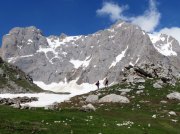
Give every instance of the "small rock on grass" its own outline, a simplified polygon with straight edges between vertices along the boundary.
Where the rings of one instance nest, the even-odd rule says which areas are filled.
[[[89,95],[86,99],[85,101],[89,103],[96,103],[97,102],[99,98],[98,95]]]
[[[96,108],[90,103],[87,105],[85,105],[80,108],[80,110],[87,112],[94,111],[96,111]]]

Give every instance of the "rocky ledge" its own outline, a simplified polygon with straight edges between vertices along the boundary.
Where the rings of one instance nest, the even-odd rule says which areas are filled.
[[[179,73],[173,73],[173,68],[169,66],[170,67],[166,67],[161,64],[155,64],[157,65],[150,63],[149,64],[145,63],[147,64],[143,64],[136,66],[136,65],[134,66],[130,65],[125,67],[125,68],[121,75],[121,79],[120,83],[125,83],[135,85],[133,84],[142,83],[146,83],[144,82],[148,79],[153,79],[157,81],[153,84],[154,89],[155,88],[162,88],[163,85],[168,84],[175,86],[175,85],[179,79],[180,78]]]

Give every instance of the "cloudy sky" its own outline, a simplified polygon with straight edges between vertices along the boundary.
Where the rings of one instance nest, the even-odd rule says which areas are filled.
[[[127,21],[140,26],[144,30],[148,32],[155,33],[164,33],[172,35],[180,41],[180,10],[179,6],[180,4],[180,0],[1,0],[0,9],[0,37],[2,38],[3,35],[8,33],[10,29],[14,27],[18,27],[35,26],[43,31],[46,36],[53,34],[55,35],[59,35],[62,33],[69,35],[89,34],[108,27],[114,23],[119,19]]]

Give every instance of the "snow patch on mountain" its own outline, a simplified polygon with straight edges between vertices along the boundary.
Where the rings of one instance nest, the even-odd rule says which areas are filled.
[[[110,70],[110,68],[115,66],[118,62],[120,62],[123,57],[125,57],[125,54],[128,48],[128,45],[127,48],[123,51],[117,56],[115,61],[113,61],[109,68]]]
[[[91,60],[90,56],[88,57],[84,60],[83,61],[79,60],[75,60],[71,59],[70,62],[71,63],[75,66],[73,67],[77,69],[81,66],[85,67],[89,66],[89,64]]]
[[[27,44],[29,45],[33,43],[34,42],[30,39],[28,39]]]
[[[38,51],[37,49],[37,52],[41,52],[45,53],[46,58],[48,59],[51,64],[53,64],[52,60],[55,58],[59,58],[58,52],[54,51],[56,50],[51,47],[47,48],[44,48],[40,47]],[[52,52],[55,56],[54,57],[50,59],[47,55],[48,52]]]
[[[68,36],[63,39],[61,39],[59,38],[55,39],[51,37],[49,37],[48,36],[47,41],[50,47],[55,48],[59,47],[60,45],[64,45],[69,42],[73,42],[81,38],[83,36]]]
[[[39,49],[38,51],[37,49],[37,53],[41,52],[45,53],[45,55],[48,60],[52,65],[53,63],[53,61],[51,61],[55,58],[56,58],[60,59],[59,54],[59,53],[56,49],[56,48],[61,46],[62,45],[67,45],[68,42],[71,42],[71,44],[75,44],[74,42],[82,37],[83,36],[69,36],[67,37],[66,37],[62,39],[55,37],[48,37],[46,38],[48,45],[48,47],[44,47],[40,46]],[[47,55],[48,52],[52,52],[54,55],[55,56],[50,59]],[[67,54],[67,52],[62,52],[62,55],[66,56]],[[76,62],[78,62],[77,60]]]
[[[124,23],[123,21],[122,23],[120,23],[116,26],[117,28],[121,27]]]
[[[167,41],[165,37],[161,36],[161,34],[149,34],[149,36],[152,42],[154,47],[157,51],[163,55],[168,56],[177,56],[177,54],[174,50],[173,52],[173,45],[172,47],[173,40],[170,41],[170,36],[168,36]]]
[[[30,57],[35,56],[33,55],[25,55],[23,56],[11,57],[7,59],[9,63],[14,63],[17,59]]]

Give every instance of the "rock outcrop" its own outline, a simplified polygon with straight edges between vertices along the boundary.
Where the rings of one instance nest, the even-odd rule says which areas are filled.
[[[95,111],[96,111],[96,108],[90,103],[86,105],[84,105],[79,109],[86,112]]]
[[[99,99],[99,103],[130,103],[129,99],[126,97],[119,95],[114,94],[110,94],[108,95],[107,95]]]
[[[153,85],[154,88],[163,88],[161,87],[165,84],[175,85],[179,78],[179,75],[178,75],[172,71],[174,69],[171,67],[166,67],[161,64],[157,64],[145,63],[147,64],[143,64],[132,66],[130,65],[126,67],[125,68],[124,72],[122,72],[121,77],[121,82],[129,83],[134,84],[139,83],[143,83],[149,78],[153,79],[157,79],[157,80]],[[138,87],[139,89],[143,88],[141,89],[145,88],[141,86],[142,87]]]
[[[89,103],[96,103],[97,102],[99,98],[98,95],[89,95],[86,99],[85,101]]]

